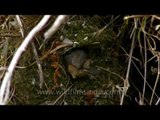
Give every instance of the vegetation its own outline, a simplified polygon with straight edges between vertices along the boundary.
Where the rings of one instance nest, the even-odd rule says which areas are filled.
[[[22,55],[17,65],[12,77],[9,102],[7,103],[10,105],[19,105],[23,104],[40,105],[119,105],[136,103],[134,104],[144,105],[148,104],[150,105],[159,103],[158,83],[160,70],[159,65],[159,23],[159,16],[153,15],[132,15],[134,16],[110,15],[103,16],[95,15],[92,16],[74,15],[68,18],[66,23],[62,25],[56,33],[49,39],[44,41],[43,35],[50,27],[54,22],[57,16],[53,16],[46,25],[34,38]],[[0,15],[0,66],[0,83],[2,83],[6,70],[10,63],[16,51],[24,40],[20,27],[15,16],[11,15]],[[87,51],[90,61],[91,59],[90,67],[95,70],[93,73],[73,80],[68,73],[63,57],[67,53],[78,48],[83,49]],[[23,25],[23,29],[24,37],[26,37],[31,30],[36,26],[43,16],[37,15],[21,15],[20,19]],[[42,89],[40,86],[41,80],[40,76],[44,76]],[[42,69],[42,73],[37,65],[38,58]],[[65,46],[63,44],[71,44]],[[35,51],[35,49],[37,52],[37,56]]]

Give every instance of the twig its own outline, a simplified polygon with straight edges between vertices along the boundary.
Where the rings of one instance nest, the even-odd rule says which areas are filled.
[[[61,45],[60,45],[54,49],[49,52],[49,54],[51,54],[58,50],[59,49],[66,47],[73,46],[73,44],[63,44]]]
[[[44,36],[45,40],[49,39],[59,28],[62,24],[64,24],[66,20],[68,17],[67,15],[59,15],[53,24],[49,29],[50,30],[47,30],[44,34]]]
[[[10,84],[12,75],[14,70],[15,70],[15,67],[19,60],[21,56],[21,55],[26,49],[28,45],[34,37],[36,34],[37,33],[42,29],[47,22],[51,16],[52,15],[45,15],[42,19],[38,24],[37,26],[33,28],[26,38],[25,38],[23,42],[17,50],[14,56],[13,57],[11,62],[8,68],[6,73],[5,74],[4,78],[1,85],[0,92],[0,104],[2,105],[6,104],[8,100],[9,94],[5,94],[8,93],[9,93]]]
[[[10,90],[10,86],[11,82],[7,82],[6,89],[5,98],[4,96],[4,101],[7,101],[9,97]],[[3,83],[2,82],[2,84],[3,84]],[[3,104],[3,103],[2,102],[2,104]]]
[[[63,44],[58,46],[52,50],[49,50],[46,54],[39,58],[41,61],[48,57],[49,55],[53,53],[62,48],[66,47],[73,46],[73,44]],[[30,66],[34,65],[36,62],[33,62]]]
[[[5,67],[0,67],[0,71],[7,70],[7,68]]]
[[[134,57],[132,55],[132,63],[142,78],[143,80],[144,78],[144,77],[137,66],[136,65],[133,60]],[[150,89],[150,90],[154,91],[153,90],[152,88],[147,81],[146,82],[146,83]],[[128,55],[126,50],[122,47],[121,47],[123,50],[127,55],[129,58],[129,55]],[[154,93],[157,98],[158,98],[158,95],[155,93]],[[137,87],[136,89],[138,89]]]
[[[3,37],[21,37],[21,35],[20,34],[16,34],[6,33],[0,33],[0,36]]]
[[[149,17],[151,15],[132,15],[130,16],[125,16],[124,19],[125,20],[133,18],[133,19],[136,18],[145,17],[143,16]],[[154,15],[154,17],[155,17],[155,16]]]
[[[147,79],[146,81],[147,77],[147,51],[146,38],[146,34],[144,32],[144,52],[145,56],[144,67],[144,79],[143,88],[142,101],[140,102],[144,103],[144,98],[146,86],[146,83]]]
[[[43,71],[42,68],[39,57],[38,58],[38,53],[35,46],[34,41],[31,41],[32,48],[33,50],[34,56],[36,60],[37,66],[39,71],[39,75],[40,85],[39,83],[40,88],[42,88],[44,79]],[[23,25],[20,18],[18,18],[17,22],[18,20],[20,25],[22,37],[26,34],[23,34],[26,32],[24,30],[28,31],[25,25]],[[16,15],[16,17],[17,17],[17,16]],[[19,16],[18,15],[18,17],[19,17]]]
[[[72,86],[72,85],[66,90],[64,91],[66,92],[64,92],[56,99],[52,105],[55,105],[59,100],[61,98],[69,91]]]
[[[135,42],[135,37],[136,33],[135,30],[137,26],[135,25],[137,25],[135,22],[134,32],[132,40],[131,49],[130,48],[129,60],[127,70],[126,77],[124,81],[124,85],[122,95],[120,102],[120,105],[122,105],[124,100],[124,97],[129,87],[129,80],[128,82],[130,70],[132,58],[133,51]]]
[[[98,68],[108,72],[118,77],[123,81],[124,81],[124,78],[118,74],[109,70],[109,68],[107,68],[107,69],[99,66],[95,66]]]
[[[152,17],[157,19],[160,20],[160,16],[159,18],[157,15],[152,15]]]
[[[153,99],[157,85],[158,81],[159,81],[160,71],[160,52],[158,56],[157,54],[158,66],[158,71],[156,79],[152,93],[152,95],[150,101],[150,106],[152,103]]]
[[[155,105],[158,105],[160,101],[160,97],[159,97]]]
[[[33,51],[36,61],[39,71],[39,75],[40,85],[39,83],[40,88],[42,88],[44,79],[43,71],[42,68],[39,57],[38,58],[38,54],[34,43],[33,40],[31,44],[32,44]]]
[[[20,18],[19,15],[16,15],[16,19],[18,23],[22,37],[23,39],[24,37],[24,32],[22,23]]]
[[[14,85],[12,91],[11,89],[11,94],[9,99],[7,100],[11,102],[13,102],[11,100],[14,95],[15,91],[15,87]]]

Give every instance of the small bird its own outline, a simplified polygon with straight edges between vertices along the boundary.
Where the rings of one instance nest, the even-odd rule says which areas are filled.
[[[96,67],[91,66],[91,64],[92,60],[89,57],[86,51],[82,49],[75,49],[73,50],[64,56],[64,59],[67,70],[72,77],[74,79],[86,76],[87,75],[89,75],[90,78],[94,78],[98,75],[100,75],[100,71],[95,68]]]
[[[83,76],[88,73],[84,71],[86,70],[84,69],[88,69],[90,66],[91,61],[88,57],[87,53],[82,49],[76,49],[78,50],[74,50],[72,51],[68,54],[64,56],[64,59],[67,66],[67,70],[71,75],[73,79],[76,79],[78,77]]]

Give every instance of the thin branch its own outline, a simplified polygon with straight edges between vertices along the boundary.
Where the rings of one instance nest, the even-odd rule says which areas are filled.
[[[61,98],[71,89],[72,85],[68,88],[68,89],[63,92],[54,102],[52,105],[55,105],[59,100]]]
[[[134,61],[133,60],[134,60],[133,57],[132,55],[132,62],[132,63],[142,78],[143,80],[144,78],[144,77],[137,66],[136,65]],[[146,83],[150,89],[151,90],[153,91],[152,87],[151,87],[147,81],[146,82]],[[126,50],[122,47],[121,47],[123,50],[127,55],[129,58],[129,55],[128,55]],[[155,93],[154,93],[157,98],[159,98],[157,94]],[[138,89],[138,88],[137,87],[137,89]]]
[[[19,26],[22,37],[23,39],[24,37],[24,32],[22,23],[20,18],[19,15],[16,15],[16,19]]]
[[[5,74],[4,78],[1,85],[0,92],[0,104],[4,105],[5,104],[6,104],[8,100],[9,94],[5,94],[8,93],[9,93],[10,84],[13,72],[14,72],[15,68],[15,67],[17,64],[21,56],[21,55],[26,49],[28,45],[34,37],[44,26],[47,22],[51,16],[52,15],[45,15],[42,19],[38,24],[37,26],[32,29],[32,30],[24,40],[23,42],[17,50],[14,56],[13,57],[11,62],[8,68],[6,73]]]
[[[52,50],[49,50],[46,54],[39,58],[41,61],[48,57],[49,55],[53,53],[62,48],[67,47],[73,46],[73,44],[63,44],[58,46]],[[37,62],[33,62],[29,67],[35,64]]]
[[[9,99],[10,87],[11,82],[9,82],[11,81],[7,82],[6,89],[5,98],[4,96],[4,101],[7,101]]]
[[[146,81],[147,77],[147,52],[146,39],[146,34],[144,32],[144,48],[145,52],[144,50],[145,57],[144,66],[144,81],[143,88],[142,101],[140,102],[144,103],[144,98],[146,86],[146,83],[147,79]]]
[[[157,19],[160,20],[160,16],[159,18],[157,15],[152,15],[152,17]]]
[[[33,50],[34,56],[36,60],[37,65],[39,72],[39,76],[40,84],[39,85],[41,89],[43,84],[44,78],[43,72],[42,68],[39,57],[38,58],[38,53],[35,46],[34,41],[31,41],[32,48]],[[22,36],[22,38],[25,34],[24,35],[25,31],[28,31],[25,25],[23,25],[19,16],[17,17],[19,17],[17,21],[19,22]],[[36,36],[35,38],[37,39]]]
[[[129,86],[129,82],[128,82],[130,70],[132,58],[133,51],[135,42],[135,37],[136,33],[134,29],[134,34],[133,35],[131,47],[129,56],[129,60],[127,69],[126,78],[125,78],[123,90],[122,95],[120,102],[120,105],[122,105],[124,100],[124,97],[127,91]],[[137,26],[136,26],[134,28],[135,30]],[[136,25],[136,21],[135,24]]]
[[[49,54],[51,54],[58,50],[59,49],[66,47],[73,46],[73,44],[64,44],[57,46],[57,47],[49,52]]]
[[[125,16],[124,19],[125,20],[133,18],[133,19],[138,18],[145,17],[143,16],[150,17],[150,15],[132,15],[130,16]],[[154,17],[155,17],[155,16],[154,15]]]
[[[66,19],[69,17],[66,15],[59,15],[51,27],[45,32],[44,36],[45,40],[49,39],[60,27],[60,26],[66,22]]]
[[[151,105],[153,100],[154,94],[157,86],[158,80],[159,82],[160,70],[160,52],[158,56],[157,54],[158,66],[158,71],[156,79],[152,93],[152,95],[150,101],[150,105]]]
[[[104,68],[100,66],[95,66],[98,68],[108,72],[118,77],[124,82],[124,78],[118,74],[110,70],[108,69],[110,68]]]
[[[38,54],[34,43],[33,40],[31,44],[32,44],[33,51],[36,61],[39,71],[39,75],[40,85],[39,83],[40,88],[42,88],[44,79],[43,71],[42,68],[39,57],[38,58]]]
[[[0,33],[0,37],[21,37],[21,35],[19,34],[5,33]]]
[[[7,68],[5,67],[0,67],[0,71],[7,70]]]
[[[158,105],[160,101],[160,97],[159,97],[155,105]]]

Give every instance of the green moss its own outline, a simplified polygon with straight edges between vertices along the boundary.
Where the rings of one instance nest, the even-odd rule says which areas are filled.
[[[84,97],[84,93],[89,90],[95,92],[95,104],[100,105],[108,105],[119,104],[119,95],[118,90],[114,87],[117,85],[122,85],[121,79],[107,71],[101,70],[100,69],[101,73],[94,76],[89,75],[78,80],[72,81],[65,74],[61,68],[61,77],[58,79],[60,84],[60,88],[54,89],[54,81],[53,79],[54,69],[51,65],[53,61],[49,57],[41,61],[44,75],[44,85],[42,89],[39,88],[39,75],[36,63],[35,65],[29,66],[35,61],[31,46],[29,47],[22,56],[18,65],[20,66],[24,66],[27,68],[20,69],[16,69],[12,83],[12,89],[14,92],[9,104],[30,104],[34,105],[39,104],[52,104],[71,86],[72,86],[68,92],[58,100],[55,104],[80,105],[85,105],[86,101]],[[92,66],[95,70],[97,65],[106,69],[108,68],[112,71],[120,75],[123,75],[123,67],[119,63],[117,56],[119,47],[119,42],[116,38],[117,32],[113,31],[115,26],[113,24],[108,26],[106,29],[103,29],[105,25],[107,25],[110,20],[110,16],[76,16],[71,19],[68,22],[59,32],[55,34],[54,39],[59,39],[60,35],[62,35],[67,38],[68,38],[74,42],[77,42],[76,47],[83,46],[87,47],[89,50],[89,56],[92,61]],[[35,41],[39,55],[43,56],[46,50],[50,48],[53,41],[49,41],[46,45],[43,50],[38,50],[39,44],[38,42],[44,42],[40,40],[39,41]],[[15,51],[20,44],[19,39],[14,39],[16,40],[10,41],[9,48],[10,51]],[[37,38],[41,38],[38,33]],[[107,21],[103,21],[104,17]],[[62,49],[62,54],[65,50]],[[17,44],[16,46],[13,44]],[[11,52],[8,53],[11,54]]]

